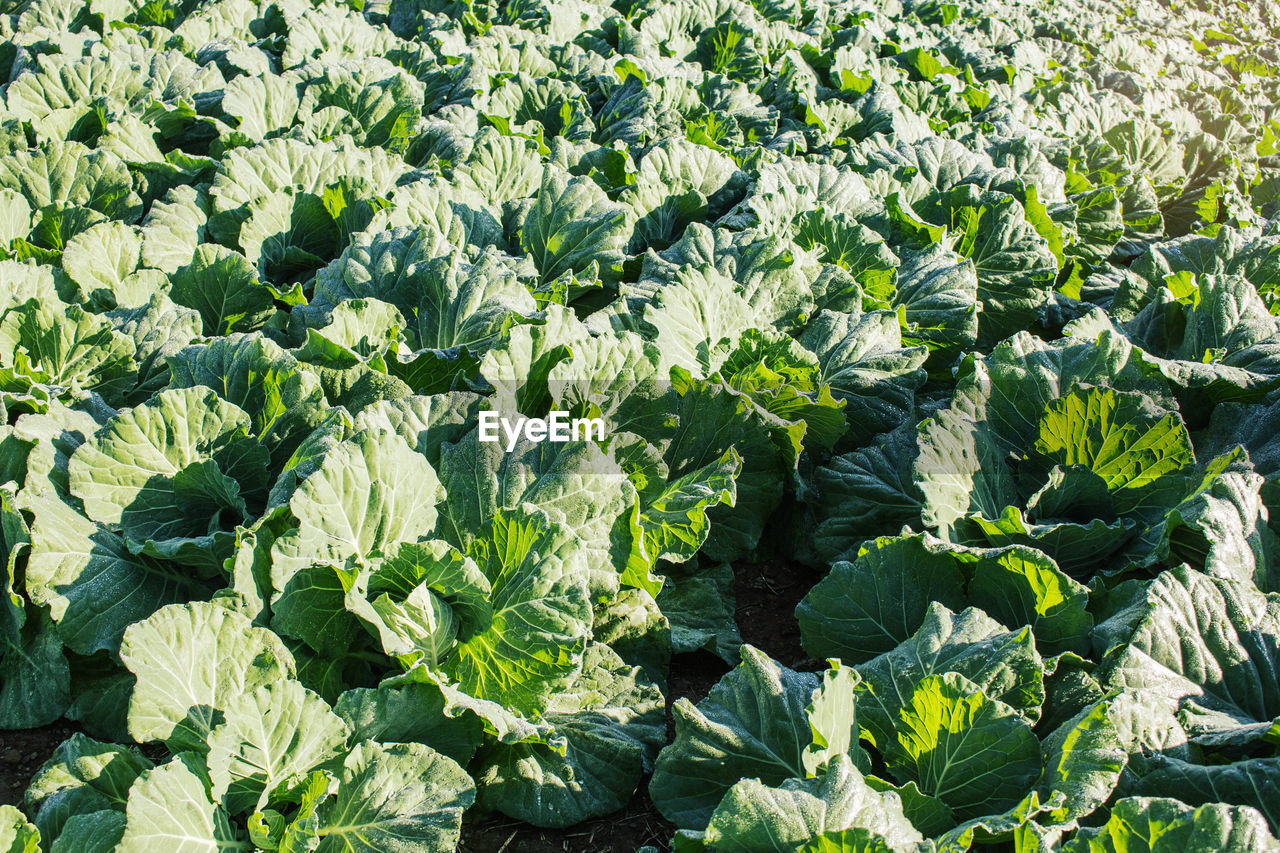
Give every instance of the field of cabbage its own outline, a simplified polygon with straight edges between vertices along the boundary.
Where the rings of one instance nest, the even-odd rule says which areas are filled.
[[[516,853],[554,849],[583,853],[955,853],[991,845],[1018,853],[1280,852],[1280,7],[1241,0],[183,0],[0,0],[0,762],[55,732],[0,806],[0,853]],[[648,827],[630,846],[605,830],[623,814]],[[734,622],[751,573],[754,617]],[[600,430],[550,441],[569,419]]]

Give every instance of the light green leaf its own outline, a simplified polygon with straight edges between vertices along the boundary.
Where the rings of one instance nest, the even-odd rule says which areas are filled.
[[[133,624],[125,633],[120,653],[124,665],[139,678],[130,702],[129,731],[140,742],[163,740],[174,751],[189,749],[201,754],[207,751],[206,737],[225,717],[225,711],[237,697],[294,674],[294,660],[277,636],[252,624],[248,617],[205,603],[166,606],[144,621]]]
[[[210,797],[203,767],[198,757],[190,753],[180,753],[166,764],[148,771],[138,779],[130,791],[126,813],[127,820],[124,834],[117,849],[121,853],[150,853],[158,849],[180,853],[224,853],[237,850],[250,851],[252,846],[239,840],[225,813]]]
[[[496,510],[484,537],[474,541],[467,549],[491,584],[492,619],[486,629],[461,640],[444,668],[464,691],[476,697],[498,702],[522,714],[541,713],[555,693],[573,680],[580,671],[590,629],[591,613],[587,590],[587,568],[572,531],[529,504],[515,510]]]
[[[970,601],[981,604],[987,613],[1012,629],[1028,624],[1032,628],[1039,652],[1045,657],[1065,651],[1087,652],[1093,620],[1087,609],[1090,594],[1086,588],[1060,571],[1051,559],[1034,549],[1016,546],[993,551],[967,552],[957,555],[973,565],[969,569],[972,575],[967,591]]]
[[[397,434],[364,429],[327,452],[318,470],[306,478],[290,500],[290,508],[300,524],[299,552],[283,564],[278,557],[273,567],[273,581],[279,590],[291,571],[311,561],[334,557],[340,562],[350,556],[366,559],[400,542],[414,540],[430,532],[436,524],[436,506],[445,495],[432,467]]]
[[[1109,703],[1099,702],[1081,712],[1044,738],[1041,747],[1045,768],[1039,787],[1046,802],[1051,802],[1056,794],[1065,794],[1065,802],[1049,814],[1038,819],[1042,824],[1067,824],[1087,816],[1108,800],[1115,789],[1127,761],[1127,755],[1111,716]]]
[[[620,266],[624,256],[622,249],[627,236],[627,209],[610,200],[594,181],[586,177],[570,177],[556,168],[551,168],[546,171],[531,208],[520,230],[520,247],[533,258],[543,281],[550,281],[565,272],[585,272],[593,263],[605,280],[613,280],[621,273]]]
[[[203,566],[206,575],[219,573],[230,544],[230,529],[251,517],[249,505],[260,505],[266,487],[268,451],[247,433],[251,425],[249,415],[205,387],[161,391],[145,404],[117,415],[74,453],[68,467],[71,493],[82,500],[89,517],[104,524],[118,525],[131,541],[156,543],[154,556],[171,556]],[[193,557],[178,549],[186,545],[214,549],[211,555]]]
[[[306,436],[320,423],[324,408],[323,397],[317,377],[301,368],[296,359],[262,336],[233,334],[205,344],[184,348],[169,359],[172,388],[209,387],[222,399],[249,414],[252,433],[271,449],[273,464],[283,464]]]
[[[25,816],[14,806],[6,804],[0,806],[0,848],[9,853],[40,853],[40,834],[36,828],[26,820]]]
[[[205,226],[209,212],[208,196],[194,187],[178,186],[173,188],[161,199],[153,203],[142,225],[142,240],[141,257],[143,265],[171,274],[192,262],[197,246],[204,242]],[[247,78],[240,77],[234,83]]]
[[[640,511],[638,521],[644,532],[644,552],[650,563],[660,560],[676,563],[687,561],[695,555],[707,537],[710,525],[706,514],[708,509],[721,504],[733,506],[736,501],[735,478],[743,463],[736,450],[730,448],[718,460],[664,484],[658,483],[640,495]]]
[[[859,442],[876,434],[891,431],[911,415],[916,391],[924,384],[926,376],[923,366],[928,355],[926,347],[903,348],[898,316],[889,311],[876,311],[861,315],[822,311],[809,324],[798,341],[817,355],[821,366],[819,381],[830,385],[832,396],[845,402],[844,415],[849,424],[848,440]]]
[[[188,570],[150,557],[131,553],[117,534],[83,517],[61,500],[46,492],[24,493],[22,507],[33,515],[31,548],[27,562],[26,588],[33,601],[48,606],[68,647],[81,654],[117,649],[125,629],[165,605],[207,595],[208,587],[191,577]]]
[[[869,771],[869,759],[858,743],[860,732],[856,717],[855,688],[861,677],[854,670],[841,666],[840,661],[830,661],[831,668],[824,673],[822,682],[813,695],[813,701],[806,710],[813,735],[813,742],[805,751],[802,757],[808,777],[818,776],[823,767],[833,766],[839,756],[847,756],[859,771]]]
[[[345,758],[334,800],[321,806],[318,853],[447,853],[455,848],[459,836],[462,812],[474,802],[475,788],[465,771],[450,759],[419,743],[382,745],[369,741],[357,745]]]
[[[142,241],[136,229],[119,222],[103,222],[78,234],[67,242],[62,257],[64,270],[81,288],[85,293],[91,295],[100,290],[109,294],[118,290],[123,282],[140,266]]]
[[[774,788],[755,779],[740,780],[730,789],[710,819],[704,840],[715,850],[727,853],[789,853],[796,850],[881,851],[900,853],[916,850],[924,839],[903,814],[897,795],[873,790],[847,759],[838,759],[817,779],[791,779]],[[868,843],[864,846],[823,847],[818,839],[850,830],[864,830]]]
[[[1185,471],[1196,460],[1189,436],[1177,413],[1162,413],[1144,397],[1103,388],[1075,389],[1049,404],[1040,420],[1040,434],[1029,453],[1033,465],[1043,471],[1051,465],[1083,466],[1097,474],[1106,484],[1118,515],[1149,514],[1174,503],[1185,490]]]
[[[207,758],[212,796],[233,815],[263,808],[269,802],[280,799],[291,800],[295,788],[308,771],[334,763],[345,750],[349,729],[321,698],[294,681],[282,680],[262,686],[253,692],[234,697],[224,710],[225,720],[209,733]]]
[[[92,390],[117,405],[132,387],[137,374],[133,359],[135,352],[133,341],[111,328],[110,324],[76,306],[59,306],[55,301],[42,303],[32,300],[6,314],[0,324],[0,382],[10,391],[25,391],[37,386],[47,387],[53,395],[69,395],[72,399]]]

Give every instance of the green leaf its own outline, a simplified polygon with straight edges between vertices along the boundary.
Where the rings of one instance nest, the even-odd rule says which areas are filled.
[[[491,584],[492,618],[486,629],[460,641],[444,668],[464,691],[476,697],[496,701],[520,713],[541,713],[555,694],[579,674],[590,628],[591,613],[586,584],[588,572],[572,531],[529,504],[515,511],[496,510],[484,538],[475,540],[467,550]]]
[[[970,601],[981,603],[989,614],[1010,628],[1028,625],[1032,628],[1039,652],[1046,657],[1065,651],[1087,652],[1093,619],[1088,612],[1089,594],[1086,588],[1063,573],[1049,558],[1034,549],[1016,546],[1005,549],[958,555],[964,560],[973,561],[970,570],[972,575],[967,591]]]
[[[442,350],[454,347],[469,347],[477,353],[490,347],[513,325],[531,319],[537,307],[533,297],[513,272],[511,266],[496,253],[487,252],[471,263],[464,262],[458,254],[428,264],[421,275],[422,285],[416,300],[405,313],[409,321],[406,330],[414,347]]]
[[[1072,577],[1086,579],[1126,546],[1134,537],[1139,525],[1133,519],[1120,519],[1109,523],[1097,517],[1085,523],[1049,519],[1042,523],[1028,522],[1019,506],[1007,506],[999,518],[990,521],[978,513],[969,519],[989,542],[996,546],[1023,545],[1036,549],[1050,558],[1062,570]],[[1093,511],[1106,511],[1107,500],[1093,504]],[[1061,468],[1050,472],[1050,485],[1061,472]],[[1078,491],[1069,496],[1073,500],[1081,496]],[[1099,481],[1100,491],[1106,493]],[[1042,490],[1039,494],[1044,495],[1048,490]]]
[[[282,816],[272,810],[254,813],[249,820],[250,837],[254,841],[255,827],[260,831],[263,823],[280,834],[275,848],[283,853],[302,853],[313,850],[318,846],[320,826],[318,811],[332,793],[336,781],[334,775],[326,771],[312,771],[304,780],[297,795],[299,802],[290,822],[286,825]]]
[[[839,756],[846,756],[860,772],[869,770],[869,759],[858,744],[860,730],[856,719],[855,688],[860,677],[854,670],[841,666],[840,661],[830,661],[831,668],[824,673],[822,682],[813,695],[813,701],[806,710],[813,735],[813,742],[804,752],[803,758],[807,777],[817,776],[823,767],[835,765]]]
[[[1040,422],[1040,435],[1031,449],[1031,461],[1042,470],[1050,465],[1080,465],[1096,473],[1104,481],[1119,515],[1154,513],[1175,502],[1186,489],[1185,471],[1195,460],[1189,436],[1178,414],[1160,412],[1145,397],[1100,388],[1076,389],[1048,405]]]
[[[798,341],[817,355],[821,366],[819,381],[830,385],[832,396],[845,403],[844,416],[849,425],[847,439],[857,442],[893,429],[911,416],[916,392],[927,378],[923,366],[929,354],[926,347],[903,347],[902,332],[897,315],[888,311],[876,311],[861,315],[821,311],[807,326]]]
[[[68,647],[82,655],[101,650],[116,651],[126,627],[147,617],[164,605],[182,602],[209,594],[208,588],[191,577],[189,570],[148,556],[131,554],[120,536],[82,516],[65,503],[45,492],[26,492],[21,506],[33,515],[32,543],[27,562],[26,590],[33,601],[48,606]]]
[[[856,668],[863,681],[858,685],[860,722],[868,739],[884,748],[890,748],[901,716],[913,701],[925,679],[955,673],[1001,706],[1014,708],[1029,724],[1037,721],[1044,696],[1042,663],[1029,628],[1010,631],[973,606],[955,615],[937,602],[931,604],[922,624],[912,638],[890,651]],[[934,793],[922,786],[925,793]]]
[[[348,611],[347,596],[356,584],[357,570],[325,564],[316,564],[294,571],[283,583],[271,603],[270,628],[282,636],[302,640],[318,653],[332,660],[356,646],[360,634],[358,622]]]
[[[398,656],[407,667],[421,658],[431,667],[437,667],[452,649],[460,632],[466,637],[486,629],[491,624],[490,583],[473,561],[439,539],[414,543],[403,543],[368,576],[366,589],[344,590],[346,608],[361,617],[378,636],[385,654]]]
[[[355,418],[356,430],[372,427],[382,427],[396,432],[435,467],[439,468],[441,450],[445,444],[456,444],[471,428],[476,421],[482,399],[480,395],[462,390],[426,396],[416,396],[395,400],[382,401],[364,408]]]
[[[758,315],[739,293],[733,281],[709,266],[683,268],[667,286],[661,289],[644,309],[642,322],[653,329],[653,338],[662,342],[663,365],[675,365],[690,371],[696,377],[706,377],[718,369],[744,331],[757,325]]]
[[[1068,337],[1049,343],[1022,331],[994,348],[985,359],[962,362],[957,378],[956,395],[958,406],[984,418],[986,427],[1002,453],[1025,454],[1038,438],[1041,418],[1054,401],[1067,395],[1076,385],[1092,385],[1120,392],[1143,392],[1160,409],[1175,406],[1165,382],[1151,376],[1151,372],[1142,362],[1136,349],[1121,336],[1108,331],[1086,339]]]
[[[936,413],[920,425],[918,438],[919,454],[912,464],[916,487],[923,496],[921,517],[926,527],[937,530],[943,538],[956,539],[963,519],[975,513],[991,519],[1000,517],[1005,507],[1017,502],[1017,494],[1006,456],[1002,452],[986,422],[973,419],[954,406]]]
[[[6,314],[0,326],[0,382],[10,391],[26,391],[38,386],[47,388],[52,395],[68,395],[71,400],[92,391],[117,404],[133,386],[137,373],[133,360],[135,349],[133,341],[113,329],[103,319],[87,313],[77,306],[60,306],[33,300]]]
[[[386,551],[399,542],[415,540],[431,531],[436,524],[436,505],[445,495],[433,468],[395,433],[365,429],[326,452],[318,470],[305,479],[290,500],[290,509],[300,524],[295,553],[286,559],[278,546],[273,564],[273,582],[279,590],[294,570],[315,561],[334,559],[339,563],[351,556],[364,559]]]
[[[483,733],[481,720],[475,713],[454,711],[456,716],[446,715],[447,697],[437,685],[428,681],[416,682],[406,679],[401,683],[385,683],[376,688],[354,688],[343,693],[334,706],[334,712],[346,722],[351,731],[351,742],[376,741],[383,743],[422,743],[464,765],[470,762],[481,742]]]
[[[260,75],[241,75],[227,82],[222,101],[222,109],[228,115],[238,120],[237,130],[256,141],[276,132],[290,127],[296,119],[299,107],[298,82],[293,76],[264,74]]]
[[[1084,829],[1063,848],[1068,853],[1184,853],[1209,853],[1213,851],[1276,851],[1280,845],[1269,830],[1263,817],[1251,808],[1217,803],[1194,808],[1175,799],[1130,797],[1116,803],[1106,824],[1100,827]]]
[[[919,451],[916,438],[916,425],[908,421],[892,432],[878,437],[876,443],[865,448],[837,456],[813,472],[812,481],[818,500],[809,495],[805,501],[813,508],[816,524],[813,532],[814,548],[820,558],[834,562],[854,560],[866,541],[874,539],[882,530],[901,530],[904,526],[918,524],[922,498],[914,478],[913,465]]]
[[[234,334],[203,344],[185,348],[170,357],[171,388],[209,387],[221,398],[249,415],[251,432],[271,450],[274,465],[281,465],[320,421],[324,404],[319,382],[314,375],[302,369],[296,360],[265,337]]]
[[[1109,703],[1099,701],[1060,726],[1043,740],[1041,747],[1045,768],[1039,787],[1047,803],[1053,801],[1053,794],[1065,794],[1064,804],[1038,820],[1047,824],[1068,824],[1088,815],[1108,800],[1115,789],[1127,762],[1127,755],[1111,716]]]
[[[523,439],[513,447],[495,442],[480,442],[477,430],[446,455],[444,477],[451,496],[447,509],[455,541],[463,546],[483,528],[484,521],[497,509],[517,510],[524,502],[535,505],[553,520],[566,526],[579,540],[582,556],[591,571],[591,593],[597,600],[615,595],[620,578],[614,567],[622,565],[634,549],[630,514],[635,510],[635,490],[613,454],[592,441],[540,442]]]
[[[415,78],[385,62],[367,62],[353,67],[332,65],[323,68],[320,75],[308,81],[296,109],[304,118],[328,107],[341,107],[363,128],[362,145],[392,149],[404,146],[404,125],[421,116],[423,105],[423,86]],[[283,103],[280,118],[288,115],[288,105]]]
[[[71,816],[62,831],[50,847],[50,853],[112,853],[117,850],[124,833],[127,822],[126,816],[122,812],[105,810]]]
[[[166,360],[200,336],[202,325],[198,312],[175,304],[164,295],[152,295],[146,304],[136,308],[116,310],[107,315],[115,329],[133,340],[136,350],[134,357],[137,368],[137,381],[129,398],[130,402],[138,402],[164,387],[170,381],[170,370]]]
[[[1280,602],[1259,592],[1251,583],[1209,577],[1184,566],[1161,574],[1135,603],[1098,626],[1095,642],[1115,651],[1103,673],[1104,686],[1145,691],[1173,702],[1190,730],[1211,732],[1272,720],[1280,715],[1279,673],[1271,663],[1280,657]]]
[[[917,782],[923,792],[942,799],[961,817],[990,814],[1016,804],[1042,771],[1039,744],[1020,712],[999,700],[988,698],[979,687],[958,673],[952,672],[942,675],[932,675],[922,679],[900,713],[894,740],[888,744],[886,758],[892,768],[909,780]]]
[[[660,686],[666,686],[673,645],[671,626],[652,596],[639,588],[624,588],[615,600],[594,609],[592,635],[594,641],[608,644],[628,665],[639,666],[650,681]]]
[[[643,531],[645,557],[650,565],[659,560],[678,563],[691,559],[706,540],[710,526],[706,511],[721,504],[732,506],[736,500],[735,477],[741,469],[742,461],[736,450],[731,447],[716,461],[666,483],[657,483],[640,495],[639,525]]]
[[[950,807],[936,797],[922,793],[914,781],[900,785],[896,785],[874,776],[866,776],[869,785],[879,791],[894,791],[901,799],[903,813],[917,829],[928,836],[939,835],[955,827],[958,821]]]
[[[552,697],[542,718],[553,726],[555,738],[563,739],[563,750],[544,744],[495,745],[483,752],[477,776],[481,805],[539,826],[562,827],[618,810],[628,802],[666,735],[663,694],[635,668],[628,666],[608,647],[594,642],[584,655],[582,675]]]
[[[1280,794],[1280,758],[1254,758],[1227,764],[1202,765],[1174,757],[1167,757],[1156,754],[1145,769],[1145,773],[1130,789],[1133,794],[1148,796],[1174,796],[1191,806],[1205,806],[1220,802],[1257,809],[1266,820],[1273,832],[1280,823],[1280,810],[1276,807]]]
[[[142,225],[142,239],[141,258],[144,266],[161,270],[170,275],[190,263],[199,244],[203,242],[209,210],[208,196],[194,187],[178,186],[168,191],[163,198],[153,203]],[[244,81],[244,76],[232,82]]]
[[[801,248],[821,251],[820,259],[849,271],[862,289],[862,307],[887,308],[895,293],[899,259],[878,234],[845,214],[832,215],[822,210],[815,210],[800,215],[795,241]]]
[[[730,564],[722,563],[709,568],[692,571],[674,571],[664,578],[656,603],[670,625],[673,650],[677,653],[706,649],[734,666],[740,661],[739,650],[742,640],[735,618],[734,570]]]
[[[855,562],[838,562],[795,608],[805,650],[817,658],[838,657],[847,664],[858,665],[893,649],[911,637],[921,625],[933,600],[960,610],[967,600],[963,590],[963,577],[954,556],[937,541],[926,535],[878,539],[861,550]]]
[[[162,391],[143,405],[117,415],[74,453],[68,467],[71,493],[83,500],[89,517],[104,524],[119,525],[129,541],[155,543],[151,556],[174,558],[203,567],[206,575],[219,573],[230,546],[230,528],[252,517],[249,505],[259,503],[266,488],[268,451],[248,434],[251,418],[239,408],[221,399],[206,387]],[[187,549],[211,549],[207,555]]]
[[[323,265],[325,258],[332,255],[342,240],[341,227],[320,194],[278,191],[272,195],[252,200],[247,209],[248,217],[240,229],[238,241],[244,252],[244,258],[262,277],[285,286],[292,280],[305,277]],[[256,326],[242,324],[235,330],[248,331]],[[371,211],[366,210],[358,226],[363,226]],[[258,284],[254,294],[271,290]]]
[[[77,732],[61,743],[29,783],[25,797],[26,806],[35,816],[35,822],[44,837],[55,839],[64,834],[69,821],[76,816],[104,810],[124,811],[130,788],[136,779],[153,764],[132,749],[98,741]]]
[[[749,397],[719,381],[698,382],[681,371],[673,371],[673,383],[680,397],[675,421],[668,420],[660,448],[671,475],[682,476],[717,460],[732,446],[744,461],[736,480],[737,498],[732,508],[723,504],[709,509],[711,529],[702,552],[714,560],[735,560],[755,548],[763,532],[765,523],[782,498],[782,483],[795,468],[805,428],[804,422],[789,422],[760,410]]]
[[[203,244],[195,248],[191,261],[172,274],[170,296],[176,303],[199,310],[206,335],[224,335],[230,332],[252,331],[263,326],[274,309],[271,291],[260,282],[252,264],[241,254],[215,244]]]
[[[131,178],[125,163],[108,151],[91,151],[80,143],[49,140],[36,149],[28,151],[16,151],[6,156],[0,168],[0,187],[10,188],[22,194],[32,209],[54,208],[60,209],[76,206],[84,206],[107,216],[127,222],[135,221],[141,212],[141,201],[133,191]]]
[[[7,636],[0,636],[0,662],[4,676],[0,683],[0,729],[28,729],[51,724],[64,714],[71,701],[69,664],[64,653],[63,642],[50,618],[41,611],[28,618],[21,631]]]
[[[626,209],[610,200],[594,181],[586,177],[569,177],[558,169],[550,168],[546,172],[519,235],[521,249],[532,257],[543,281],[550,281],[567,271],[581,273],[594,264],[605,280],[612,280],[620,274],[626,235]]]
[[[512,329],[505,343],[495,347],[485,354],[480,367],[481,374],[495,389],[491,408],[495,411],[541,416],[546,413],[550,397],[547,381],[549,374],[560,362],[571,357],[575,349],[590,339],[590,333],[573,312],[560,305],[551,304],[545,307],[546,323],[539,325],[523,324]]]
[[[806,776],[805,755],[814,739],[807,712],[819,681],[812,675],[788,670],[750,646],[742,646],[742,663],[724,677],[696,707],[685,698],[678,698],[672,708],[676,727],[675,742],[661,750],[648,791],[660,813],[682,829],[703,829],[723,797],[741,778],[757,778],[765,785],[777,785],[790,778]]]
[[[81,289],[93,298],[100,291],[112,302],[118,302],[122,291],[127,292],[126,281],[140,266],[142,241],[136,229],[119,222],[102,222],[70,238],[63,250],[62,261],[64,270]]]
[[[813,448],[830,448],[847,430],[842,411],[845,403],[832,397],[830,386],[820,381],[817,361],[811,353],[787,335],[751,328],[745,332],[719,369],[719,375],[727,386],[746,395],[762,411],[785,423],[802,427],[804,444]]]

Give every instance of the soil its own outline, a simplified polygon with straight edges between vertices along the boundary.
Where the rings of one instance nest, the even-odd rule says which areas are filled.
[[[647,845],[667,850],[675,827],[659,815],[649,798],[647,778],[627,806],[619,812],[559,830],[541,829],[506,818],[465,819],[458,853],[632,853]],[[802,648],[793,608],[821,577],[803,566],[781,559],[735,566],[736,619],[743,639],[790,668],[808,671],[824,669],[823,663],[807,655]],[[33,730],[0,732],[0,804],[20,805],[27,783],[56,747],[78,728],[65,722]],[[668,738],[674,737],[669,705],[680,697],[697,704],[729,669],[725,662],[705,650],[676,656],[672,661],[668,687]]]
[[[796,605],[823,576],[800,564],[776,558],[757,564],[743,564],[735,567],[736,620],[743,641],[765,652],[780,663],[792,669],[811,671],[827,669],[825,663],[810,656],[802,649],[799,626],[794,614]]]
[[[657,813],[647,795],[647,779],[629,804],[619,812],[559,830],[540,829],[521,822],[507,819],[490,819],[464,825],[458,853],[633,853],[644,846],[651,845],[661,850],[667,849],[676,828]]]

